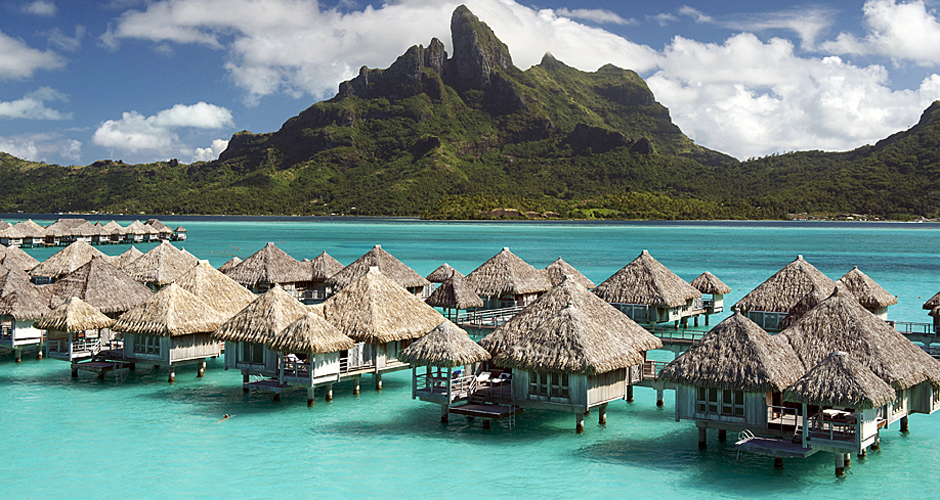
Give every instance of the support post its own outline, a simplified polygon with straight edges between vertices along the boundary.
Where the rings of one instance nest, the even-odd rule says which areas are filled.
[[[626,392],[626,401],[632,403],[634,400],[633,390],[633,386],[631,385],[627,385]]]
[[[377,391],[381,391],[382,389],[382,374],[380,373],[375,373],[375,390]]]
[[[704,449],[707,447],[707,443],[706,438],[707,440],[706,427],[698,427],[698,445],[700,449]]]
[[[129,364],[129,371],[136,371],[136,363],[132,363],[134,362],[130,363]]]
[[[18,347],[14,349],[14,354],[15,362],[19,364],[22,360],[22,349]]]
[[[903,433],[908,433],[909,431],[909,427],[908,416],[905,416],[900,419],[900,432]]]
[[[43,358],[43,350],[41,347],[37,350],[36,359],[38,360],[42,360]]]
[[[175,382],[175,367],[170,365],[169,370],[168,382],[171,383]]]
[[[77,378],[78,376],[78,370],[77,368],[73,366],[71,369],[71,377],[73,378]]]
[[[333,397],[333,386],[332,384],[328,384],[327,383],[326,388],[325,400],[328,402],[332,401]]]
[[[851,459],[851,454],[849,453],[845,453],[844,456],[844,465],[845,469],[850,467]]]
[[[579,433],[583,433],[584,431],[584,413],[576,413],[576,432]]]
[[[449,405],[445,404],[441,404],[441,423],[445,423],[444,424],[448,423],[449,409]]]
[[[783,459],[778,457],[774,459],[774,468],[777,469],[782,469],[783,467]]]
[[[705,326],[709,326],[709,316],[710,315],[706,314],[704,316],[704,324]]]
[[[281,400],[281,394],[279,393],[275,393],[273,397],[273,401],[276,402],[280,402]]]
[[[693,325],[696,327],[700,326],[699,325],[699,320],[698,315],[697,315],[693,317]]]
[[[360,393],[360,381],[361,377],[360,375],[356,375],[353,379],[353,395],[359,395]]]
[[[844,466],[845,468],[844,459],[844,455],[841,453],[836,453],[834,462],[835,468],[835,474],[838,478],[844,476]]]
[[[880,434],[876,434],[874,441],[875,442],[871,445],[871,449],[876,450],[880,450]]]
[[[607,403],[603,404],[599,407],[598,416],[598,421],[599,425],[606,425],[607,421],[606,413],[607,413]]]
[[[249,392],[249,388],[247,386],[250,380],[250,377],[247,371],[243,371],[242,373],[243,383],[243,390],[244,394]]]
[[[857,455],[858,460],[862,461],[863,460],[866,458],[867,453],[867,449],[862,449]]]
[[[664,390],[662,389],[657,389],[656,398],[656,406],[660,407],[664,406]]]
[[[206,362],[207,361],[203,360],[198,363],[197,368],[197,378],[199,378],[203,377],[206,369]]]
[[[310,387],[308,388],[307,389],[307,406],[310,407],[314,406],[315,394],[315,387]]]
[[[488,418],[484,418],[482,424],[482,428],[485,430],[489,430],[490,428],[490,419]]]
[[[727,438],[727,431],[724,429],[719,429],[718,432],[718,437],[719,441],[725,441]]]

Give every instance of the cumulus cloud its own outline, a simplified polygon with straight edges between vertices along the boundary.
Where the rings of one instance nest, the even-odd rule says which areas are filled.
[[[125,112],[120,120],[108,120],[101,124],[93,135],[92,140],[96,145],[131,153],[147,152],[149,153],[187,151],[187,147],[181,143],[176,130],[182,128],[211,129],[215,130],[233,126],[231,111],[225,108],[203,102],[192,105],[179,104],[150,116],[144,116],[135,111]]]
[[[39,150],[34,141],[19,141],[0,137],[0,151],[4,152],[21,159],[32,161],[41,161]]]
[[[921,66],[932,66],[940,63],[940,23],[936,11],[928,9],[925,3],[920,0],[898,3],[893,0],[867,0],[863,7],[864,21],[868,33],[861,39],[850,33],[840,33],[835,40],[823,43],[822,49],[834,54],[865,55],[876,55],[885,56],[895,61],[912,61]]]
[[[59,55],[51,51],[43,51],[30,47],[22,40],[10,37],[0,32],[0,80],[29,78],[38,70],[47,70],[60,68],[65,65],[65,60]]]
[[[81,44],[87,32],[87,27],[78,24],[75,28],[75,33],[74,37],[68,35],[57,27],[41,34],[47,37],[49,44],[62,51],[74,52],[81,48]]]
[[[72,113],[64,113],[46,106],[47,102],[59,101],[68,102],[67,96],[56,90],[48,87],[42,87],[27,94],[23,98],[12,101],[0,101],[0,118],[46,120],[63,120],[72,118]]]
[[[25,4],[21,7],[21,11],[25,13],[45,17],[54,17],[57,12],[57,7],[54,2],[41,0],[38,0],[33,2]]]
[[[687,5],[683,5],[679,10],[679,14],[685,16],[693,18],[696,23],[713,23],[714,19],[710,16],[694,8]]]
[[[71,140],[66,140],[60,145],[59,153],[62,157],[70,160],[74,163],[80,162],[81,154],[82,142],[70,139]]]
[[[574,19],[581,19],[601,24],[632,25],[638,23],[633,19],[625,19],[612,11],[601,9],[572,9],[563,8],[554,10],[557,15]]]
[[[216,139],[212,141],[211,146],[204,148],[196,148],[193,154],[192,161],[212,161],[218,159],[219,155],[227,148],[229,141],[221,139]]]

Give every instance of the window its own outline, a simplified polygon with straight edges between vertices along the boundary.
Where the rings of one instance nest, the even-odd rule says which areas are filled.
[[[264,348],[263,344],[258,344],[246,342],[241,342],[238,351],[239,357],[237,362],[253,364],[264,364]]]
[[[697,387],[696,390],[695,412],[718,414],[723,416],[744,417],[744,392],[740,391],[724,390],[716,388]]]
[[[569,373],[529,371],[529,372],[529,393],[533,395],[543,396],[555,398],[570,398]]]
[[[160,336],[137,334],[134,336],[133,353],[160,356]]]

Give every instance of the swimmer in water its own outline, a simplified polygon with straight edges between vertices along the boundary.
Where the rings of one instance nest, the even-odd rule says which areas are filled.
[[[229,414],[224,414],[222,418],[218,421],[221,422],[231,417],[230,416]]]

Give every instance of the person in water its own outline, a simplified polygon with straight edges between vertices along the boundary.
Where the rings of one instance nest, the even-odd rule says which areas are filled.
[[[218,421],[221,422],[231,417],[230,416],[229,414],[224,414],[222,418]]]

